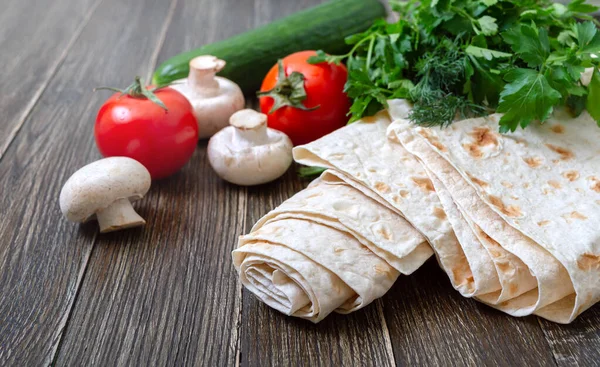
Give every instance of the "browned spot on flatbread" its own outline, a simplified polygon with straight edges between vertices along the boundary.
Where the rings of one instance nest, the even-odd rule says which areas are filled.
[[[563,188],[562,187],[562,186],[559,182],[554,180],[550,180],[549,182],[548,180],[548,184],[553,187],[557,189]]]
[[[515,186],[511,183],[506,181],[502,181],[501,184],[503,186],[507,188],[512,188]]]
[[[427,139],[431,137],[432,137],[431,130],[428,128],[421,128],[420,130],[419,128],[418,134]]]
[[[568,160],[573,158],[574,157],[574,153],[567,149],[562,147],[557,146],[550,144],[545,144],[547,147],[553,151],[561,156],[561,160]]]
[[[387,240],[391,240],[392,236],[392,234],[390,230],[386,227],[382,227],[376,232],[379,234],[384,238]]]
[[[554,191],[550,189],[547,188],[543,188],[542,191],[543,195],[548,195],[553,193]]]
[[[495,242],[487,233],[482,230],[477,226],[476,228],[477,232],[478,235],[482,238],[489,242]]]
[[[558,124],[551,126],[551,131],[557,134],[563,134],[565,130],[565,129],[562,125]]]
[[[466,150],[469,155],[477,159],[482,157],[484,155],[483,154],[480,149],[480,147],[474,144],[462,144],[462,147]]]
[[[591,180],[592,182],[590,186],[590,189],[596,192],[599,192],[600,194],[600,179],[594,176],[590,176],[592,177],[588,177],[588,180]]]
[[[596,255],[589,253],[585,253],[579,257],[577,261],[577,265],[580,269],[585,271],[589,271],[593,269],[597,270],[600,269],[600,255]]]
[[[579,172],[574,170],[570,170],[572,171],[567,171],[562,173],[562,176],[571,182],[575,181],[576,180],[580,177]]]
[[[334,249],[335,254],[336,253],[340,253],[345,251],[345,249],[344,248],[336,247]]]
[[[429,129],[421,129],[418,133],[422,136],[433,146],[440,151],[445,152],[447,151],[447,148],[440,142],[438,137],[435,136],[430,133]]]
[[[474,144],[481,147],[483,146],[492,145],[497,146],[498,144],[497,134],[488,127],[484,126],[485,127],[475,127],[470,134],[474,140]]]
[[[474,280],[472,273],[465,260],[465,265],[459,265],[456,267],[451,269],[452,275],[455,281],[459,286],[466,285],[468,289],[472,289],[472,284]]]
[[[368,171],[372,173],[375,173],[376,171],[376,169],[374,168],[368,168]]]
[[[516,143],[523,146],[524,147],[526,147],[528,144],[526,140],[522,138],[518,137],[514,137],[513,140],[515,140]]]
[[[401,200],[400,196],[396,195],[395,194],[392,198],[392,199],[394,202],[394,203],[398,204],[402,202],[402,198]]]
[[[314,193],[306,197],[306,199],[308,199],[318,197],[323,195],[323,193],[321,192],[317,192],[315,193]]]
[[[492,257],[497,258],[501,257],[503,255],[500,252],[495,249],[490,249],[492,248],[488,249],[489,252]]]
[[[373,268],[376,274],[383,274],[389,279],[393,279],[393,271],[391,267],[386,264],[378,264],[373,267]]]
[[[429,141],[431,144],[433,146],[439,150],[439,151],[446,152],[447,150],[447,149],[439,140],[435,139],[436,140],[429,140]]]
[[[509,262],[505,261],[500,261],[502,262],[497,262],[497,268],[504,273],[509,273],[513,268],[511,264]]]
[[[400,190],[399,193],[402,198],[407,198],[409,195],[409,191],[405,190]]]
[[[224,163],[226,167],[230,167],[233,163],[234,162],[234,158],[229,156],[225,156],[224,161]]]
[[[345,157],[345,154],[343,153],[335,153],[330,155],[326,158],[331,159],[341,159]]]
[[[490,185],[485,181],[480,179],[470,174],[468,174],[468,175],[472,182],[479,186],[483,188],[487,187]]]
[[[493,205],[505,215],[509,217],[520,217],[523,215],[519,207],[514,205],[510,205],[506,206],[502,200],[502,199],[496,196],[492,195],[488,195],[488,199],[492,205]]]
[[[537,225],[541,227],[544,226],[548,225],[548,224],[552,222],[548,220],[544,220],[537,223]]]
[[[527,188],[526,189],[530,187],[530,183],[527,182],[523,184],[523,188]]]
[[[361,250],[366,253],[371,253],[371,250],[366,246],[361,244],[360,247]]]
[[[429,178],[425,177],[411,177],[411,180],[424,191],[431,191],[431,192],[435,191],[432,181]]]
[[[516,284],[512,283],[509,286],[509,294],[515,294],[518,290],[518,286]]]
[[[553,158],[552,163],[556,164],[560,163],[561,160],[559,159],[554,159]]]
[[[376,182],[375,182],[374,186],[376,190],[382,193],[386,193],[390,192],[390,189],[388,185],[382,182],[378,181]]]
[[[572,211],[571,213],[567,213],[560,216],[563,218],[569,223],[571,223],[573,219],[574,220],[586,220],[589,218],[588,217],[576,211]]]
[[[532,168],[536,168],[540,166],[543,162],[543,159],[539,157],[525,157],[527,158],[523,158],[523,160],[526,164]]]
[[[446,219],[446,214],[444,210],[442,208],[438,207],[434,207],[433,211],[433,215],[438,218],[444,220],[442,219]]]

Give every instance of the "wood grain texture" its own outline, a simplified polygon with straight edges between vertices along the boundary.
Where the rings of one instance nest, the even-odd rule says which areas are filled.
[[[206,146],[202,145],[185,168],[175,176],[154,184],[149,195],[139,203],[139,212],[148,222],[144,228],[126,232],[99,236],[57,360],[58,365],[208,365],[234,365],[238,338],[237,325],[240,305],[239,286],[232,266],[230,253],[242,228],[245,209],[244,191],[223,182],[210,172],[206,156]]]
[[[206,155],[206,143],[202,142],[190,161],[180,173],[168,179],[154,183],[149,195],[140,205],[140,212],[147,222],[146,228],[133,233],[119,233],[99,237],[57,361],[60,365],[65,364],[187,365],[232,365],[236,362],[238,342],[238,324],[240,315],[241,289],[231,261],[230,253],[236,244],[238,235],[244,232],[246,204],[246,190],[221,181],[209,166]],[[186,48],[193,38],[195,45],[222,39],[252,27],[253,2],[222,1],[210,2],[177,0],[172,16],[174,20],[166,33],[162,48],[171,50],[169,56]],[[222,26],[231,22],[232,27]]]
[[[152,22],[161,22],[165,8],[161,0],[124,3],[117,1],[104,1],[96,10],[40,99],[18,135],[0,162],[0,205],[4,214],[0,224],[0,295],[0,365],[31,365],[48,364],[53,358],[87,265],[97,229],[94,224],[79,226],[68,222],[63,218],[58,206],[58,197],[62,185],[76,168],[99,158],[93,139],[92,127],[96,112],[107,94],[92,93],[94,87],[100,85],[122,85],[141,71],[140,66],[157,41],[151,36]]]
[[[259,218],[309,183],[298,179],[293,170],[275,183],[247,189],[227,184],[216,177],[206,160],[206,143],[202,143],[181,173],[153,185],[148,197],[135,205],[148,223],[147,227],[98,236],[96,223],[79,226],[63,220],[57,202],[61,186],[75,169],[98,158],[91,131],[95,113],[108,94],[90,92],[97,85],[126,86],[134,75],[149,75],[155,63],[175,54],[238,33],[315,4],[322,0],[142,0],[138,1],[96,0],[15,1],[0,0],[0,64],[0,87],[23,81],[0,99],[0,111],[6,123],[0,122],[0,263],[0,365],[46,365],[205,365],[209,366],[320,365],[368,366],[413,365],[562,365],[598,366],[600,359],[600,306],[596,305],[570,325],[558,325],[534,317],[515,319],[454,292],[444,273],[432,260],[410,277],[402,277],[386,296],[352,315],[331,315],[318,325],[285,316],[258,301],[250,292],[242,290],[229,256],[239,235],[246,232]]]
[[[390,331],[397,363],[401,365],[470,366],[491,365],[516,366],[520,365],[539,366],[555,365],[552,353],[535,317],[514,318],[475,301],[463,297],[453,289],[449,281],[434,259],[430,259],[426,264],[409,277],[401,277],[389,293],[382,298],[384,312]]]
[[[596,366],[600,365],[600,305],[597,304],[583,313],[572,323],[568,325],[562,325],[553,323],[546,320],[538,319],[549,343],[555,359],[559,366]]]
[[[29,114],[50,80],[64,59],[98,4],[101,0],[68,0],[54,1],[36,0],[30,1],[6,0],[0,2],[0,59],[0,88],[2,92],[0,100],[0,108],[2,119],[0,126],[0,157],[1,157]]]

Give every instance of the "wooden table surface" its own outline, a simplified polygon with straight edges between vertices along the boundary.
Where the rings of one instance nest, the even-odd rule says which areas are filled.
[[[96,223],[79,226],[66,221],[59,211],[58,196],[63,183],[77,168],[100,158],[92,134],[96,111],[108,94],[91,92],[97,85],[127,86],[135,75],[148,76],[158,63],[178,53],[212,41],[222,39],[315,4],[320,0],[0,0],[0,345],[0,365],[22,366],[37,365],[213,365],[345,365],[600,365],[600,306],[594,306],[570,325],[557,325],[535,317],[514,318],[460,296],[432,259],[411,277],[401,277],[387,295],[363,310],[347,316],[332,315],[318,325],[285,316],[258,302],[250,292],[243,290],[232,266],[230,253],[239,234],[246,233],[261,216],[307,185],[292,172],[270,185],[242,189],[219,180],[206,161],[206,144],[201,142],[191,161],[176,176],[154,183],[148,196],[136,205],[148,224],[143,228],[98,236]]]

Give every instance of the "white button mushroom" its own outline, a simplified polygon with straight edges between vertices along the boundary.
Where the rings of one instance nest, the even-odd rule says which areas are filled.
[[[132,207],[131,202],[142,198],[150,188],[151,178],[147,169],[140,163],[130,158],[124,157],[111,157],[96,161],[81,168],[70,177],[62,188],[59,201],[61,210],[68,220],[74,222],[85,222],[95,217],[100,225],[100,233],[104,233],[144,225],[146,221],[138,215]]]
[[[267,127],[267,115],[246,108],[231,115],[230,126],[223,129],[211,138],[208,145],[208,156],[210,164],[219,176],[225,180],[232,183],[245,186],[263,184],[274,180],[283,175],[292,163],[292,143],[288,136],[281,132]]]
[[[225,78],[214,75],[223,69],[226,62],[215,57],[206,55],[194,58],[190,62],[190,69],[188,78],[177,81],[171,87],[183,94],[192,104],[199,128],[199,139],[209,138],[221,129],[227,126],[229,119],[233,113],[244,108],[245,102],[243,94],[238,85]]]

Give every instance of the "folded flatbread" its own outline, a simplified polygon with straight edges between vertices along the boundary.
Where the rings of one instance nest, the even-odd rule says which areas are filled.
[[[388,134],[396,138],[427,167],[431,176],[438,180],[437,191],[448,193],[459,208],[462,215],[469,218],[470,224],[524,262],[537,282],[537,298],[535,303],[523,308],[520,313],[527,314],[531,311],[556,322],[567,323],[600,299],[600,231],[596,228],[600,218],[600,131],[593,120],[586,112],[574,119],[559,111],[545,124],[535,124],[527,129],[504,135],[497,133],[499,115],[461,121],[446,129],[432,129],[415,127],[406,120],[401,101],[394,101],[390,111],[396,120],[388,130]],[[507,300],[497,306],[501,309],[515,300]]]
[[[595,227],[600,221],[600,130],[586,112],[576,119],[565,118],[559,111],[548,123],[505,135],[497,133],[499,115],[456,122],[447,129],[417,127],[409,123],[410,105],[403,101],[391,101],[389,110],[340,129],[314,142],[294,149],[294,159],[302,164],[329,168],[321,178],[260,220],[248,235],[242,237],[233,256],[243,284],[263,301],[281,312],[317,322],[333,311],[348,313],[363,307],[385,293],[400,274],[411,274],[433,253],[455,287],[464,297],[471,297],[514,316],[536,314],[556,322],[567,323],[600,299],[600,232]]]
[[[233,253],[234,265],[239,272],[243,284],[264,302],[283,313],[318,322],[333,311],[347,313],[360,309],[386,293],[400,274],[410,274],[423,264],[432,254],[431,248],[417,230],[394,212],[375,201],[326,172],[324,176],[268,214],[257,223],[249,234],[240,238],[239,247]]]

